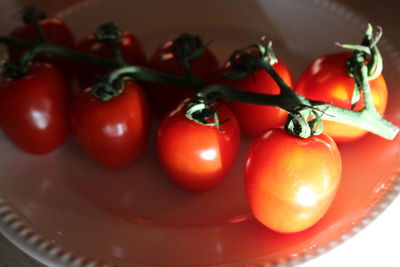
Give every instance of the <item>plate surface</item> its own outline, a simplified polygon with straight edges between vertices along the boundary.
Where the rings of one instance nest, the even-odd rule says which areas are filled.
[[[26,154],[16,149],[4,136],[0,135],[0,230],[17,245],[32,256],[49,265],[84,266],[166,266],[255,265],[302,261],[310,254],[316,253],[349,233],[371,214],[397,181],[400,164],[400,136],[391,142],[369,134],[358,141],[340,147],[344,165],[342,182],[336,198],[326,216],[313,227],[301,233],[285,235],[270,231],[256,222],[249,212],[242,185],[244,156],[249,142],[243,139],[240,155],[233,170],[217,188],[201,194],[187,193],[169,183],[162,172],[156,158],[153,142],[149,143],[143,156],[125,168],[118,170],[108,170],[91,161],[79,148],[73,139],[51,155],[39,157]],[[182,0],[162,1],[103,0],[70,9],[62,14],[78,37],[83,37],[104,22],[113,21],[131,31],[141,39],[149,54],[164,41],[173,38],[182,32],[196,33],[213,42],[210,46],[222,63],[233,50],[259,41],[263,34],[274,42],[277,54],[292,70],[296,77],[314,57],[339,50],[333,42],[358,43],[367,24],[346,10],[327,1],[264,0],[216,1],[186,1]],[[384,72],[390,92],[390,99],[385,117],[395,124],[400,125],[400,73],[398,57],[389,44],[383,42],[381,46],[385,63]]]

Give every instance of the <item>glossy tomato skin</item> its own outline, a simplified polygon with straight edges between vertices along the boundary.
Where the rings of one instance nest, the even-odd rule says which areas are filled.
[[[149,97],[150,106],[152,111],[156,117],[161,118],[173,110],[182,101],[187,98],[195,96],[195,91],[157,83],[146,83],[146,91]],[[149,68],[157,71],[173,75],[184,75],[184,70],[182,66],[180,57],[174,53],[172,49],[173,41],[167,41],[154,52],[150,58],[148,65]],[[190,60],[189,63],[192,73],[201,80],[212,83],[215,82],[218,76],[219,64],[217,59],[211,50],[205,48],[202,56]]]
[[[42,28],[45,35],[48,40],[62,46],[72,49],[76,49],[76,41],[74,35],[67,24],[62,20],[58,18],[46,18],[39,21],[39,23]],[[49,53],[44,52],[37,55],[33,60],[37,62],[48,62],[56,65],[69,75],[72,73],[73,65],[73,61],[69,59]],[[39,36],[35,28],[34,23],[27,23],[16,28],[10,33],[10,37],[19,39],[32,40],[38,40]],[[11,60],[16,62],[26,50],[19,48],[9,46],[8,50]]]
[[[184,189],[196,192],[204,191],[212,188],[219,184],[224,177],[229,171],[235,160],[237,154],[240,138],[240,130],[237,121],[232,113],[226,105],[222,105],[218,106],[218,112],[220,120],[224,120],[229,118],[229,120],[221,125],[222,133],[215,127],[201,125],[190,120],[185,117],[185,110],[186,102],[183,102],[179,107],[163,119],[159,128],[157,138],[157,150],[161,163],[169,178],[172,182]]]
[[[138,38],[128,31],[123,31],[122,37],[118,42],[118,47],[124,60],[131,65],[146,66],[146,55],[143,46]],[[105,42],[98,41],[95,34],[90,34],[80,41],[76,48],[80,51],[95,56],[110,58],[114,56],[111,46]],[[84,88],[91,86],[96,75],[104,75],[111,70],[90,64],[81,63],[77,69],[78,71],[77,76],[79,81]]]
[[[118,168],[126,165],[139,156],[140,152],[144,149],[147,139],[149,124],[147,104],[144,94],[140,86],[130,81],[125,83],[125,89],[121,94],[107,101],[103,101],[94,96],[91,92],[91,88],[86,89],[75,96],[71,109],[72,129],[77,140],[80,145],[94,160],[103,165],[110,168]]]
[[[229,104],[236,116],[239,122],[243,134],[249,137],[256,137],[269,129],[282,126],[285,124],[287,117],[287,112],[276,107],[250,104],[239,102],[231,102]],[[237,80],[233,80],[225,78],[221,78],[220,83],[236,89],[251,92],[276,95],[280,93],[280,89],[268,72],[264,70],[257,70],[251,75],[245,78]],[[282,61],[279,61],[273,65],[273,69],[280,75],[283,80],[289,87],[293,88],[293,78],[289,69]],[[229,60],[227,61],[221,69],[221,73],[228,73],[234,71]]]
[[[354,87],[354,79],[348,76],[347,71],[347,61],[352,54],[347,52],[326,55],[318,58],[307,67],[301,75],[295,88],[296,92],[310,99],[326,102],[338,106],[342,108],[351,109],[352,105],[351,103]],[[324,132],[331,136],[338,144],[345,143],[358,139],[366,134],[366,131],[358,128],[331,121],[324,121]],[[370,81],[371,92],[374,104],[377,110],[381,115],[385,112],[388,96],[388,90],[383,75],[381,75],[374,80]],[[355,106],[353,110],[360,110],[364,107],[363,100],[363,96]]]
[[[26,76],[15,80],[6,79],[0,86],[0,125],[2,130],[9,139],[18,147],[22,150],[29,153],[41,155],[50,153],[64,143],[70,134],[69,117],[68,109],[69,107],[69,83],[62,72],[54,66],[47,63],[34,63]]]
[[[271,129],[254,140],[248,152],[245,170],[245,188],[249,204],[254,215],[258,221],[274,231],[285,233],[299,232],[308,228],[320,220],[329,207],[335,195],[340,182],[342,165],[340,153],[333,139],[324,134],[306,139],[302,139],[288,134],[282,129]]]

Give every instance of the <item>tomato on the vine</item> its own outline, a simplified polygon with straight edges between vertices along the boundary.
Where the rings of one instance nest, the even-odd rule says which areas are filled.
[[[59,18],[50,17],[39,20],[39,24],[47,40],[70,49],[74,49],[76,46],[74,35],[67,24]],[[34,62],[46,62],[54,64],[68,74],[72,74],[73,61],[69,59],[49,53],[43,52],[34,57]],[[10,37],[25,40],[39,40],[39,35],[33,21],[15,28],[10,34]],[[26,50],[25,48],[21,48],[14,46],[9,46],[8,51],[11,61],[16,62]]]
[[[224,177],[229,171],[235,160],[240,139],[240,130],[236,118],[226,105],[222,104],[215,106],[221,121],[228,120],[221,124],[221,131],[213,126],[207,126],[199,124],[185,117],[186,107],[186,100],[180,106],[163,119],[159,128],[157,138],[157,150],[161,163],[169,178],[172,182],[185,189],[191,191],[204,191],[216,186]]]
[[[160,118],[167,114],[177,106],[182,101],[187,98],[195,96],[195,91],[159,83],[146,83],[146,91],[149,97],[149,102],[153,113]],[[171,40],[166,42],[156,50],[154,52],[150,58],[148,65],[150,69],[173,75],[183,75],[185,72],[180,56],[173,50],[174,40]],[[189,60],[189,66],[192,74],[201,80],[208,82],[215,82],[218,76],[219,63],[216,57],[211,50],[204,46],[202,54]]]
[[[283,126],[287,118],[287,113],[286,111],[273,106],[266,106],[237,102],[230,102],[229,104],[238,119],[242,133],[250,137],[255,137],[272,128]],[[239,79],[235,79],[221,78],[220,83],[236,89],[255,93],[259,93],[277,95],[280,93],[280,89],[278,85],[267,71],[261,69],[255,71],[247,77]],[[273,66],[273,68],[287,85],[291,88],[293,85],[293,79],[290,71],[286,65],[281,61],[277,61]],[[237,71],[232,66],[231,62],[229,59],[223,66],[220,73],[229,73]]]
[[[338,148],[332,138],[324,134],[304,139],[290,135],[283,129],[271,129],[254,140],[248,153],[245,171],[245,188],[250,207],[257,220],[274,231],[285,233],[297,232],[307,229],[321,219],[328,209],[337,191],[341,178],[341,171],[342,167],[341,158]]]
[[[46,63],[33,63],[25,76],[17,79],[6,78],[0,86],[0,127],[7,137],[18,147],[22,150],[34,154],[46,154],[51,152],[63,144],[68,137],[70,132],[68,107],[69,109],[69,94],[70,92],[69,83],[62,72],[53,65]]]
[[[122,93],[107,101],[102,100],[93,95],[90,87],[79,93],[74,98],[71,109],[72,129],[75,136],[78,142],[85,151],[96,161],[110,168],[116,168],[124,166],[138,157],[140,153],[144,148],[147,139],[149,123],[148,115],[147,104],[144,94],[140,86],[133,81],[126,82]]]
[[[123,30],[120,38],[118,41],[118,48],[125,62],[132,65],[146,66],[146,55],[143,47],[139,39],[130,32]],[[98,40],[95,33],[88,35],[78,43],[77,47],[78,51],[95,56],[110,58],[114,58],[114,53],[110,44],[106,42]],[[92,64],[81,63],[77,68],[77,76],[79,81],[83,87],[87,87],[93,84],[95,76],[100,75],[104,75],[111,70],[109,70]]]
[[[322,56],[314,60],[304,71],[301,75],[295,88],[296,92],[312,100],[322,101],[346,109],[361,110],[364,106],[364,102],[362,94],[359,100],[352,109],[352,100],[355,84],[354,78],[350,77],[347,72],[347,62],[352,53],[347,52],[338,53]],[[324,123],[324,132],[332,137],[338,143],[346,143],[357,139],[365,135],[366,131],[354,126],[345,125],[341,123],[326,120]],[[382,73],[375,79],[369,82],[374,105],[376,109],[381,115],[385,112],[388,96],[388,90]]]

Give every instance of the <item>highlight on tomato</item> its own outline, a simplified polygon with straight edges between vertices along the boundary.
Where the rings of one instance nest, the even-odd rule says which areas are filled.
[[[15,78],[5,78],[0,85],[0,126],[5,135],[19,148],[24,151],[33,154],[44,155],[53,151],[64,143],[70,134],[69,117],[68,109],[69,105],[70,84],[63,73],[56,67],[48,63],[41,63],[37,62],[32,64],[27,73],[21,77]]]
[[[134,34],[119,27],[113,23],[107,23],[98,27],[95,33],[89,34],[78,43],[77,48],[78,51],[95,56],[107,58],[119,57],[116,53],[120,54],[120,60],[121,60],[130,65],[146,66],[147,62],[145,51],[141,42]],[[84,88],[93,85],[96,76],[104,75],[110,71],[110,70],[94,65],[95,64],[80,63],[77,67],[77,76],[80,83]]]
[[[278,85],[267,71],[263,69],[256,69],[249,72],[245,77],[237,78],[230,78],[229,74],[245,71],[252,68],[247,66],[243,54],[237,53],[236,55],[232,55],[231,59],[225,62],[221,69],[221,73],[224,77],[218,81],[222,84],[240,90],[250,92],[277,95],[281,92]],[[272,128],[283,126],[287,118],[287,112],[277,107],[271,106],[265,106],[240,102],[230,102],[229,105],[236,116],[240,125],[242,133],[249,137],[255,137]],[[260,51],[253,49],[244,52],[247,53],[258,54],[262,60],[269,61],[273,68],[282,79],[289,87],[293,88],[293,77],[288,67],[281,60],[277,60],[270,45],[265,54],[260,55]]]
[[[54,17],[47,17],[47,15],[33,7],[28,7],[24,10],[22,19],[25,22],[10,32],[9,37],[26,40],[40,40],[40,35],[35,25],[35,21],[36,19],[46,39],[49,41],[70,49],[75,49],[76,45],[75,36],[69,27],[62,19]],[[42,52],[35,56],[33,60],[35,62],[47,62],[55,65],[64,71],[68,75],[72,74],[73,65],[73,61],[64,57],[45,52]],[[19,60],[23,53],[27,51],[27,49],[14,46],[8,46],[8,53],[11,61],[15,63]]]
[[[260,223],[277,232],[284,233],[292,233],[302,231],[310,227],[319,221],[327,211],[337,191],[341,178],[342,163],[338,148],[332,138],[325,134],[310,137],[305,139],[291,135],[284,130],[275,128],[267,131],[253,141],[248,153],[245,170],[245,189],[249,205],[255,217]]]
[[[208,82],[215,82],[218,76],[219,63],[216,57],[199,36],[185,33],[172,40],[167,41],[154,51],[149,60],[148,67],[153,70],[173,75],[182,75],[191,73],[200,80]],[[151,108],[152,112],[157,118],[161,118],[167,114],[182,102],[186,98],[194,97],[195,91],[159,83],[146,83],[146,90]]]
[[[157,140],[157,150],[160,161],[169,179],[178,186],[189,191],[199,192],[210,189],[218,185],[228,173],[235,161],[240,140],[240,128],[234,115],[225,104],[214,104],[208,109],[203,110],[193,116],[199,115],[203,123],[208,125],[203,125],[186,117],[187,110],[189,103],[187,99],[162,120],[158,131]],[[215,125],[216,119],[214,110],[221,122],[220,126]]]
[[[351,52],[343,52],[339,53],[331,54],[319,57],[312,62],[304,71],[301,75],[296,85],[295,90],[297,93],[312,100],[322,101],[343,108],[358,111],[364,107],[364,102],[362,94],[357,103],[353,106],[352,102],[355,85],[354,79],[350,77],[347,71],[347,62],[351,55]],[[359,139],[367,133],[366,131],[356,127],[347,125],[340,123],[326,120],[324,123],[324,132],[332,137],[338,144],[350,142]],[[379,114],[383,115],[386,108],[388,97],[388,89],[384,78],[381,73],[376,79],[369,81],[374,105]]]
[[[147,101],[141,87],[136,83],[132,81],[125,81],[121,90],[117,95],[111,98],[107,98],[107,91],[103,91],[102,84],[97,87],[89,87],[76,95],[73,101],[71,109],[72,130],[79,144],[88,155],[97,162],[109,168],[118,168],[126,165],[138,157],[144,148],[148,137],[149,119]]]

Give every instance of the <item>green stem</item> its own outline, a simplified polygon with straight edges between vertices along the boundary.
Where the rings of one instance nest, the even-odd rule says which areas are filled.
[[[1,37],[0,35],[0,44],[3,44],[9,46],[15,46],[25,48],[30,48],[34,47],[40,43],[42,42],[38,41],[35,41],[19,39],[12,38],[6,37]]]
[[[355,126],[380,136],[384,138],[389,140],[393,140],[397,135],[399,131],[399,128],[387,121],[382,118],[379,114],[371,113],[365,109],[361,111],[355,111],[347,109],[343,109],[335,106],[324,103],[316,103],[311,100],[313,107],[317,109],[324,110],[322,114],[322,119],[327,120],[338,122],[349,125]]]
[[[119,76],[126,75],[131,75],[134,79],[145,81],[159,83],[163,83],[178,87],[185,88],[191,90],[198,90],[205,87],[209,85],[209,83],[200,80],[193,76],[177,76],[164,73],[152,70],[144,67],[136,66],[126,66],[121,68],[120,68],[113,71],[107,75],[107,80],[111,85]]]
[[[114,57],[115,59],[121,67],[123,66],[127,66],[127,64],[124,60],[120,48],[119,50],[118,42],[111,42],[111,48],[113,52]]]
[[[84,53],[79,52],[75,50],[60,46],[53,43],[47,42],[43,42],[38,45],[36,44],[33,48],[23,55],[21,61],[24,65],[31,61],[37,54],[43,52],[47,52],[69,58],[80,61],[88,62],[92,64],[100,66],[106,68],[114,69],[120,67],[120,63],[113,59],[94,56]]]
[[[42,27],[41,27],[40,23],[38,19],[34,19],[36,20],[32,23],[34,23],[35,29],[37,32],[39,36],[40,40],[41,41],[43,42],[47,40],[47,39]]]
[[[365,112],[379,114],[376,110],[374,105],[370,87],[368,80],[368,66],[363,63],[359,63],[357,67],[354,70],[356,75],[355,76],[356,82],[361,90],[363,94],[364,100],[364,104],[365,106],[363,110]]]
[[[289,87],[279,75],[273,68],[271,64],[270,64],[266,61],[260,61],[261,65],[262,68],[267,71],[274,80],[278,85],[280,89],[280,96],[283,98],[287,98],[296,99],[296,103],[297,102],[303,105],[309,105],[310,103],[306,98],[302,97],[295,92],[294,90]]]
[[[335,121],[355,126],[379,135],[387,139],[393,139],[399,132],[398,128],[382,118],[371,106],[371,101],[369,86],[367,81],[368,73],[367,65],[361,64],[360,73],[363,81],[361,87],[363,91],[366,104],[366,108],[361,111],[354,111],[337,107],[329,104],[316,101],[312,101],[298,95],[289,87],[284,82],[268,63],[261,64],[261,67],[267,70],[279,85],[281,89],[281,95],[270,95],[247,92],[234,89],[225,86],[207,83],[193,76],[179,76],[171,75],[151,70],[143,67],[135,66],[127,66],[120,68],[121,65],[119,61],[115,59],[97,57],[82,53],[49,42],[25,41],[0,37],[0,42],[9,45],[15,45],[32,49],[23,56],[23,61],[27,62],[33,58],[37,53],[43,52],[47,52],[81,61],[88,62],[105,68],[116,69],[107,76],[108,81],[111,83],[121,75],[131,75],[134,79],[167,84],[192,90],[200,90],[197,95],[200,97],[216,97],[228,100],[244,102],[254,104],[274,106],[286,110],[290,112],[299,106],[311,106],[315,111],[320,111],[323,119]]]
[[[356,111],[345,109],[322,102],[309,100],[301,97],[283,97],[280,95],[269,95],[236,90],[228,87],[217,85],[210,85],[199,92],[196,96],[206,98],[210,95],[227,100],[244,102],[253,104],[275,106],[290,112],[296,107],[303,105],[306,100],[316,111],[319,111],[322,119],[339,122],[344,124],[351,125],[358,127],[378,135],[389,140],[391,140],[395,138],[399,131],[398,127],[383,119],[377,112],[373,112],[369,109],[365,109],[361,111]]]
[[[301,104],[295,100],[291,98],[284,98],[279,95],[271,95],[238,90],[232,89],[232,88],[220,85],[209,85],[197,93],[198,98],[219,98],[232,101],[243,102],[251,104],[262,105],[275,106],[283,109],[288,111],[292,110],[296,106]]]

